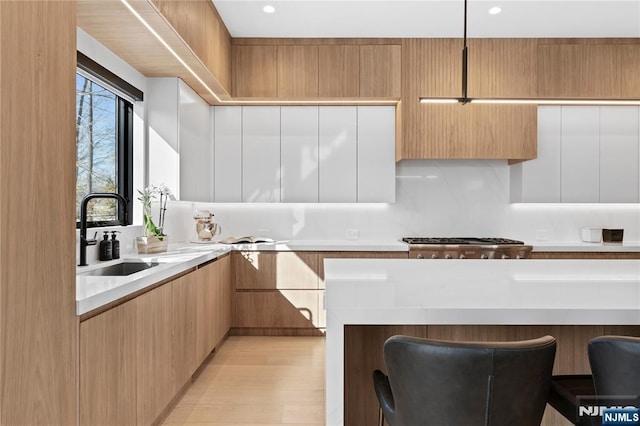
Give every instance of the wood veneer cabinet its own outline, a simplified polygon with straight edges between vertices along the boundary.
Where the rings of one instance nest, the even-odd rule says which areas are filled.
[[[83,425],[135,425],[137,417],[136,396],[136,303],[128,302],[80,323],[80,405],[79,410],[80,418],[79,423]]]
[[[395,325],[391,326],[351,325],[344,328],[345,372],[344,383],[344,426],[365,426],[377,423],[378,404],[371,380],[372,373],[376,368],[386,372],[383,357],[383,346],[386,339],[399,334],[417,337],[456,341],[510,341],[531,339],[546,335],[554,336],[557,340],[557,346],[553,374],[589,374],[590,370],[587,353],[587,344],[593,338],[604,335],[619,335],[640,336],[639,326],[599,325],[576,326],[568,325],[526,325],[521,326],[475,325]],[[542,426],[566,426],[570,424],[551,407],[547,406],[542,422]]]
[[[204,64],[219,82],[230,92],[231,48],[231,37],[211,1],[207,0],[151,0],[169,23],[182,38],[193,52]]]
[[[531,253],[531,259],[608,259],[612,260],[633,259],[640,259],[640,252],[608,252],[604,251],[600,252],[543,252],[535,251]]]
[[[277,51],[278,98],[314,98],[318,97],[318,93],[319,83],[318,79],[319,67],[318,63],[319,57],[319,50],[318,46],[308,46],[289,45],[285,46],[278,46]]]
[[[78,322],[75,312],[76,283],[75,276],[75,233],[72,220],[75,208],[75,171],[76,157],[74,116],[75,110],[76,32],[76,1],[0,1],[0,94],[0,200],[0,384],[0,425],[78,424],[77,407],[78,371]],[[36,200],[39,209],[23,208]],[[47,229],[47,238],[41,238],[43,229]],[[40,207],[48,213],[40,214]]]
[[[230,328],[231,310],[230,256],[225,256],[155,288],[119,305],[90,317],[80,323],[80,424],[121,425],[149,425],[157,421],[176,397],[190,381],[193,374],[212,351],[223,340]]]
[[[552,40],[545,44],[538,44],[537,49],[537,80],[538,96],[543,97],[609,98],[614,99],[637,98],[640,94],[640,79],[637,75],[637,70],[640,63],[640,45],[624,43],[616,40],[606,41],[599,41],[587,44],[583,42],[576,44],[566,40],[556,41]]]
[[[360,96],[360,47],[356,45],[321,45],[319,48],[319,97],[335,97],[356,98]]]
[[[245,335],[311,335],[323,333],[326,326],[326,315],[324,309],[324,273],[323,260],[329,258],[408,258],[407,252],[314,252],[304,251],[294,252],[249,251],[232,253],[234,291],[234,310],[233,333]]]
[[[399,98],[401,93],[401,43],[385,40],[369,44],[363,39],[320,39],[234,39],[233,96],[240,98],[266,98],[311,100],[333,98],[351,98],[356,103],[359,98]]]
[[[370,97],[385,97],[400,98],[401,94],[401,65],[402,47],[399,45],[360,45],[360,79],[359,83],[360,91],[359,96],[363,98]]]
[[[150,425],[158,418],[171,401],[174,395],[172,384],[171,364],[172,360],[171,289],[171,285],[163,285],[140,296],[132,301],[136,312],[135,328],[136,332],[136,385],[137,425]]]
[[[397,151],[397,159],[436,158],[478,158],[519,160],[535,158],[537,143],[537,107],[531,105],[419,104],[420,97],[459,97],[461,93],[461,53],[462,45],[460,39],[404,39],[403,44],[402,67],[402,135]],[[475,49],[470,52],[470,66],[469,96],[529,96],[532,90],[531,74],[523,74],[523,70],[531,69],[531,46],[525,42],[518,42],[513,47],[508,41],[482,40],[473,40]],[[527,58],[515,66],[502,57],[512,51],[519,52],[518,57]]]

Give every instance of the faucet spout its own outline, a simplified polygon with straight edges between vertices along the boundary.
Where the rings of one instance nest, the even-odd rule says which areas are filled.
[[[86,247],[89,245],[95,245],[97,242],[95,238],[91,239],[87,239],[87,212],[88,202],[93,199],[101,198],[108,199],[117,199],[120,209],[123,213],[123,219],[120,223],[121,226],[126,226],[128,223],[128,204],[126,199],[121,195],[117,193],[90,193],[84,197],[81,203],[80,220],[80,260],[78,266],[87,266],[86,253]]]

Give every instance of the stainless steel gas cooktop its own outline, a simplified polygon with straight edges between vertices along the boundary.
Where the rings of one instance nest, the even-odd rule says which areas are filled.
[[[521,241],[502,238],[451,237],[406,237],[401,240],[409,244],[409,252],[410,258],[425,259],[525,259],[529,257],[532,247]]]

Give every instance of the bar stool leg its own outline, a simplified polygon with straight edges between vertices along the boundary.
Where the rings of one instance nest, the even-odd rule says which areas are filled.
[[[384,426],[384,417],[383,412],[381,407],[379,407],[379,413],[378,426]]]

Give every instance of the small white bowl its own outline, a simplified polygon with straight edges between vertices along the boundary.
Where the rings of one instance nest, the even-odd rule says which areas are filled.
[[[600,243],[602,240],[602,228],[583,227],[581,230],[581,238],[583,242],[596,243]]]

